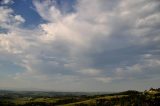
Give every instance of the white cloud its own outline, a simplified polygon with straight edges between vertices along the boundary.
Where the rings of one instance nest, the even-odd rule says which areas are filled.
[[[20,53],[22,53],[24,50],[28,45],[25,40],[23,36],[20,34],[24,34],[25,33],[21,33],[22,31],[22,30],[18,28],[18,24],[19,25],[25,21],[20,15],[14,15],[14,11],[10,8],[9,8],[6,6],[1,6],[0,9],[1,12],[0,17],[0,30],[2,30],[2,33],[0,33],[0,51],[2,52],[6,51],[6,52],[15,54]],[[5,3],[9,3],[10,1],[8,0],[2,1]],[[20,30],[21,32],[19,32]]]
[[[9,30],[12,28],[16,27],[21,24],[25,22],[25,19],[19,15],[14,15],[14,11],[12,9],[5,6],[1,6],[0,9],[1,12],[0,17],[0,28],[3,28]]]
[[[42,18],[48,21],[53,22],[61,19],[62,15],[61,17],[61,13],[54,5],[54,1],[49,0],[45,0],[47,1],[43,1],[41,4],[39,1],[34,1],[34,6],[35,4],[36,9]]]
[[[2,4],[9,4],[13,3],[13,0],[1,0],[0,4],[1,3]]]
[[[35,60],[29,64],[25,64],[30,68],[31,71],[38,73],[49,74],[54,73],[52,74],[60,73],[65,75],[66,73],[71,74],[76,74],[79,72],[85,75],[86,74],[93,76],[96,76],[98,80],[104,82],[105,80],[108,81],[108,76],[110,79],[110,81],[122,78],[128,78],[127,75],[135,77],[136,76],[138,77],[144,73],[144,65],[147,63],[139,63],[145,61],[137,60],[134,64],[130,63],[130,60],[125,60],[125,54],[119,54],[124,52],[125,53],[129,46],[133,47],[138,50],[138,46],[143,47],[147,46],[150,41],[148,35],[152,28],[151,29],[152,17],[155,21],[155,19],[158,15],[157,13],[156,17],[154,12],[153,14],[151,10],[157,5],[151,5],[150,10],[148,4],[151,2],[145,2],[144,0],[132,2],[130,1],[116,1],[112,2],[106,1],[101,1],[95,0],[91,2],[88,0],[83,0],[78,2],[75,13],[64,15],[54,6],[54,2],[48,1],[42,2],[34,1],[37,11],[41,16],[41,17],[50,22],[40,25],[40,29],[42,33],[40,34],[38,42],[39,46],[34,52],[36,54],[32,54],[33,59],[27,61]],[[117,55],[118,59],[110,58],[114,61],[116,62],[112,64],[117,64],[117,66],[113,68],[107,67],[107,63],[111,64],[107,55],[114,57],[114,55]],[[41,54],[39,51],[43,51],[43,55],[50,55],[53,57],[57,57],[53,60],[44,60],[44,58],[40,58]],[[121,64],[120,64],[115,61],[119,61],[130,64],[124,68],[119,68]],[[130,58],[141,55],[139,50],[131,55]],[[104,4],[110,3],[116,8],[110,7],[112,6],[106,8]],[[146,10],[144,9],[143,4],[152,13],[145,14]],[[108,70],[116,70],[116,77],[113,72],[108,72]],[[150,39],[154,39],[159,37],[155,35]],[[115,52],[111,54],[109,50],[114,50]],[[98,67],[100,64],[104,67]],[[145,52],[148,51],[147,49],[143,51]],[[102,64],[98,62],[103,61]],[[137,5],[137,8],[133,7]],[[139,9],[143,9],[140,12]],[[156,26],[156,23],[152,24]],[[93,69],[91,70],[85,70],[87,69]],[[96,70],[102,70],[100,72]],[[149,23],[147,26],[146,22]],[[116,49],[118,51],[116,54]],[[138,5],[136,4],[141,3]],[[144,22],[140,21],[143,20]],[[101,59],[100,54],[102,57]],[[154,2],[151,3],[154,4]],[[148,30],[142,30],[147,29]],[[123,55],[123,57],[120,56]]]
[[[119,77],[121,79],[138,79],[136,78],[141,79],[154,79],[154,77],[157,73],[158,76],[160,73],[158,71],[160,67],[160,63],[159,59],[151,58],[147,59],[149,58],[145,59],[143,59],[141,63],[137,63],[131,66],[127,66],[122,68],[117,68],[115,72],[115,76],[113,77],[117,78]]]
[[[97,81],[98,81],[113,85],[117,81],[132,79],[133,81],[137,79],[140,80],[148,78],[149,80],[156,76],[159,76],[158,68],[159,68],[159,47],[159,42],[160,38],[159,33],[159,12],[156,11],[160,3],[156,1],[137,0],[133,1],[127,0],[115,0],[111,1],[107,0],[79,0],[75,6],[75,11],[72,13],[65,14],[55,6],[55,1],[48,0],[43,2],[35,1],[33,2],[37,11],[42,18],[48,22],[41,24],[36,29],[25,29],[19,26],[26,21],[21,15],[15,15],[12,9],[5,7],[0,7],[1,12],[0,17],[0,28],[4,28],[7,29],[7,33],[0,33],[0,53],[4,56],[3,60],[15,62],[20,67],[24,68],[23,72],[18,72],[13,75],[14,80],[21,81],[23,78],[24,82],[29,79],[34,81],[30,81],[31,85],[39,80],[45,83],[39,84],[36,86],[41,87],[47,85],[46,89],[50,89],[56,85],[56,89],[66,87],[70,82],[72,86],[68,86],[68,89],[76,85],[75,89],[78,90],[84,87],[89,89],[94,88],[100,89],[97,85]],[[100,83],[105,87],[107,85]]]
[[[85,75],[90,76],[96,76],[100,74],[102,72],[100,70],[92,69],[86,69],[84,70],[80,70],[79,72]]]
[[[24,17],[23,19],[20,15],[16,15],[15,18],[16,21],[24,23],[25,22]]]
[[[110,77],[99,77],[95,78],[95,79],[104,83],[108,83],[112,81],[113,79]]]
[[[0,36],[0,42],[1,40],[0,45],[0,50],[3,51],[5,50],[6,52],[18,54],[16,53],[22,53],[24,48],[27,46],[25,43],[24,39],[18,36],[13,36],[15,35],[12,36],[12,34],[8,34],[7,37],[2,36],[1,38]],[[12,37],[10,37],[11,35]]]

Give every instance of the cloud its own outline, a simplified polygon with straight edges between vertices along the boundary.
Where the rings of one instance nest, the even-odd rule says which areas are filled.
[[[15,18],[15,20],[20,21],[18,22],[24,23],[25,21],[20,15],[16,15]]]
[[[121,79],[122,77],[123,81],[125,79],[131,79],[129,80],[138,79],[155,79],[158,74],[159,76],[159,70],[158,72],[159,66],[159,59],[144,59],[143,62],[135,64],[131,66],[127,66],[122,68],[117,68],[115,72],[116,75],[115,76],[120,78]]]
[[[3,31],[3,28],[9,30],[12,28],[16,27],[25,22],[25,20],[22,16],[18,15],[14,15],[14,11],[12,9],[5,6],[1,6],[0,9],[1,13],[0,18],[0,29],[1,27],[0,31],[2,29]]]
[[[79,72],[85,75],[94,76],[95,76],[99,75],[101,71],[100,70],[92,69],[87,69],[83,70],[80,70]]]
[[[0,3],[0,4],[5,5],[12,4],[13,2],[13,0],[1,0]]]
[[[42,2],[36,1],[34,1],[34,6],[35,4],[36,9],[42,18],[48,21],[52,21],[51,22],[59,20],[61,18],[61,14],[60,10],[59,10],[53,5],[55,4],[54,0],[53,1],[49,0],[47,0]]]
[[[45,33],[42,40],[47,39],[51,40],[50,44],[58,43],[55,45],[61,45],[60,47],[64,47],[68,49],[66,52],[62,54],[67,54],[68,58],[75,58],[72,60],[75,64],[67,62],[67,65],[71,64],[71,66],[74,70],[78,70],[84,74],[84,70],[86,70],[94,67],[95,69],[102,70],[106,76],[110,76],[114,73],[114,69],[122,65],[126,65],[126,67],[135,67],[141,61],[139,58],[143,59],[141,55],[145,54],[154,48],[149,47],[156,44],[159,38],[157,31],[157,27],[153,29],[153,25],[158,27],[159,23],[155,21],[159,18],[158,12],[152,12],[159,7],[156,1],[151,2],[147,2],[143,0],[134,2],[128,1],[107,1],[103,0],[101,1],[94,0],[91,2],[87,0],[83,0],[78,2],[76,9],[76,13],[63,16],[61,13],[62,18],[57,18],[60,20],[55,20],[57,13],[54,14],[55,17],[53,17],[50,15],[48,20],[51,23],[41,25],[42,29]],[[45,5],[37,6],[37,3],[35,3],[39,14],[48,14],[53,12],[47,11],[40,11],[37,7],[45,8],[47,4],[48,11],[51,8],[55,8],[54,5],[49,6],[49,2],[45,2]],[[91,71],[87,71],[86,74],[93,74],[89,72]],[[61,51],[61,49],[57,49],[56,51]],[[108,70],[113,70],[113,72],[109,72]],[[155,45],[154,49],[158,49]],[[107,8],[105,4],[109,5]],[[45,19],[47,18],[41,16]]]
[[[31,85],[36,86],[32,84],[41,81],[45,84],[37,84],[37,86],[46,89],[50,89],[56,85],[55,89],[64,88],[65,85],[67,90],[75,87],[76,90],[86,89],[89,90],[96,88],[93,90],[103,90],[106,88],[106,84],[113,86],[117,84],[118,86],[122,81],[126,80],[128,85],[131,81],[135,82],[137,80],[141,81],[146,80],[150,81],[157,80],[160,74],[158,70],[160,68],[159,59],[159,44],[160,40],[159,31],[160,24],[158,19],[160,15],[158,9],[159,11],[160,2],[155,0],[151,1],[147,0],[137,0],[133,1],[127,0],[111,0],[113,1],[105,0],[83,0],[77,1],[74,7],[75,11],[64,14],[55,4],[56,1],[49,0],[45,1],[34,1],[33,3],[38,14],[47,22],[39,25],[39,27],[32,29],[27,29],[21,26],[26,20],[20,15],[14,14],[14,11],[10,8],[1,6],[0,9],[4,11],[0,15],[1,30],[7,29],[7,33],[0,33],[0,53],[5,57],[4,61],[14,61],[18,67],[23,68],[23,71],[19,71],[12,75],[13,79],[19,81],[21,80],[25,82],[28,81]],[[70,84],[71,86],[66,85]]]

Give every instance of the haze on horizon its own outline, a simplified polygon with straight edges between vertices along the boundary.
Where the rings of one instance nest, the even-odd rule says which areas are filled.
[[[160,0],[0,0],[0,89],[38,89],[58,91],[119,91],[132,89],[137,90],[143,90],[148,89],[151,87],[156,88],[160,87],[160,9]]]

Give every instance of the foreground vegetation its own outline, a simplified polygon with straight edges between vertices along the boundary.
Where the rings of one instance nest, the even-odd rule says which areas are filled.
[[[140,92],[136,91],[126,91],[124,92],[108,94],[90,95],[89,94],[77,95],[77,93],[69,94],[58,95],[54,93],[53,94],[55,95],[51,95],[51,93],[43,92],[31,92],[33,93],[27,92],[23,93],[25,92],[18,93],[14,92],[6,93],[1,93],[0,91],[0,106],[160,106],[160,92],[156,91],[153,92],[151,91]]]

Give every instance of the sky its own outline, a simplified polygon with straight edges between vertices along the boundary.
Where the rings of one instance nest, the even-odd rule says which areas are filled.
[[[57,91],[104,91],[108,92],[113,91],[136,90],[142,91],[151,87],[156,88],[160,87],[160,9],[160,0],[0,0],[0,89],[46,90]]]

